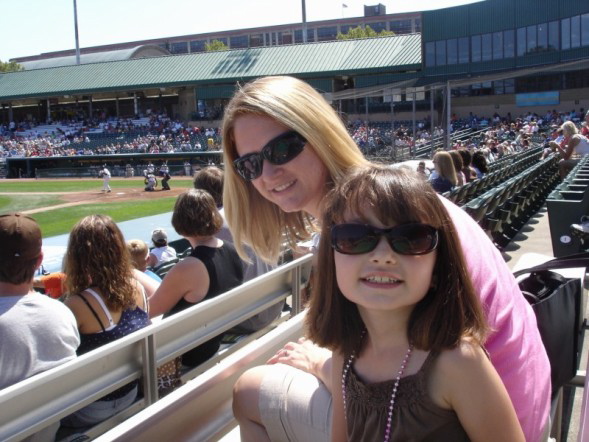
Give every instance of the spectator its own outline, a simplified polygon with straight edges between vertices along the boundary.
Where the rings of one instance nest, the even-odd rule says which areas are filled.
[[[582,136],[589,137],[589,109],[584,116],[584,121],[581,126],[581,132],[580,132]]]
[[[173,260],[177,258],[177,254],[174,248],[170,247],[168,244],[166,231],[162,228],[157,228],[152,233],[152,241],[155,247],[150,252],[148,263],[148,266],[154,268],[166,262]]]
[[[131,260],[121,231],[110,217],[103,215],[89,215],[78,222],[71,231],[64,261],[64,271],[67,275],[66,286],[68,295],[65,302],[76,318],[81,337],[81,344],[77,351],[78,355],[84,354],[151,324],[148,316],[146,288],[151,295],[152,286],[144,287],[137,279],[141,280],[131,267]],[[68,416],[61,421],[65,427],[79,428],[91,426],[113,416],[133,403],[138,394],[138,381],[133,381]]]
[[[482,307],[469,278],[457,235],[442,203],[432,189],[410,170],[380,166],[369,166],[357,169],[338,183],[323,203],[322,231],[315,286],[307,318],[310,339],[333,350],[332,385],[342,384],[342,389],[333,395],[332,440],[482,440],[492,435],[499,440],[525,441],[512,404],[505,388],[482,347],[487,329]],[[391,367],[400,366],[396,380]]]
[[[488,172],[487,161],[483,152],[479,150],[473,154],[472,159],[472,166],[475,171],[477,179],[483,178]]]
[[[436,192],[443,193],[452,190],[457,184],[457,179],[453,161],[451,156],[448,152],[440,151],[435,154],[433,158],[434,167],[437,173],[436,178],[430,179],[430,183]]]
[[[126,241],[127,247],[129,251],[133,267],[138,270],[146,274],[157,282],[161,283],[162,279],[158,275],[147,268],[150,255],[150,252],[146,243],[143,240],[137,239]]]
[[[465,149],[459,149],[458,152],[461,156],[463,161],[463,166],[462,170],[464,177],[465,184],[476,179],[476,172],[472,169],[471,165],[472,157],[471,153]]]
[[[452,158],[456,174],[457,180],[457,186],[461,186],[466,183],[465,178],[463,171],[464,167],[462,157],[458,150],[453,150],[449,152]]]
[[[43,289],[46,295],[47,295],[54,299],[60,299],[64,293],[65,273],[61,272],[53,272],[51,273],[42,275],[34,278],[33,287]]]
[[[291,77],[267,77],[252,81],[237,91],[225,110],[222,135],[225,170],[224,207],[238,250],[243,241],[250,244],[257,254],[269,260],[277,257],[285,239],[294,247],[299,239],[310,237],[316,219],[320,218],[323,198],[335,181],[339,182],[351,167],[367,163],[331,106],[309,84]],[[530,440],[540,440],[547,430],[550,399],[550,367],[531,307],[521,295],[516,282],[499,252],[479,226],[462,210],[446,200],[442,199],[460,239],[468,270],[476,291],[483,304],[491,331],[484,345],[511,398],[525,435]],[[273,365],[257,367],[244,373],[235,385],[233,408],[244,440],[329,440],[331,402],[330,391],[339,391],[340,386],[331,384],[330,352],[307,342],[289,343],[268,362]],[[259,155],[263,147],[265,156]]]
[[[164,313],[168,316],[181,311],[207,299],[211,299],[241,284],[243,279],[243,273],[241,261],[232,244],[215,237],[222,226],[223,221],[210,194],[204,190],[191,189],[178,196],[172,217],[172,224],[176,232],[188,240],[192,247],[192,253],[170,269],[154,295],[149,299],[152,318]],[[219,350],[222,334],[183,354],[182,361],[184,365],[197,366],[214,355]]]
[[[194,177],[193,184],[196,189],[201,189],[209,192],[215,201],[220,214],[223,219],[223,226],[216,236],[222,240],[234,243],[233,237],[227,225],[222,205],[223,183],[223,171],[214,165],[200,170]],[[278,303],[252,317],[232,328],[229,332],[236,333],[250,333],[262,329],[278,318],[282,310],[283,303]],[[246,246],[245,249],[248,260],[242,260],[244,272],[244,282],[251,280],[273,269],[275,267],[266,263],[256,255],[251,248]]]
[[[31,376],[59,365],[75,358],[80,341],[75,319],[70,310],[61,303],[32,290],[35,270],[40,266],[43,259],[41,230],[34,219],[19,213],[0,214],[0,302],[0,390]]]
[[[561,127],[564,138],[559,144],[556,141],[550,142],[550,146],[554,148],[560,152],[561,158],[558,163],[560,176],[563,180],[578,162],[579,158],[589,153],[589,138],[579,134],[576,125],[571,121],[566,121]]]
[[[0,390],[10,386],[30,377],[74,359],[80,342],[76,321],[70,310],[60,302],[33,291],[33,280],[36,269],[41,265],[43,259],[41,230],[35,220],[25,215],[17,213],[0,215],[0,302]],[[54,440],[60,423],[56,422],[25,439],[32,441]]]
[[[420,161],[416,170],[419,175],[427,180],[429,176],[429,172],[426,168],[426,165],[424,161]]]

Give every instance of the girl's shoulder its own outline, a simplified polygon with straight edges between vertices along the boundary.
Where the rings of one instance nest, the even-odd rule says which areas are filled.
[[[461,371],[474,369],[477,366],[486,365],[489,361],[489,356],[485,349],[478,343],[471,339],[463,338],[456,347],[449,349],[445,349],[440,352],[438,360],[438,370],[444,373],[448,373],[452,372],[455,374]]]

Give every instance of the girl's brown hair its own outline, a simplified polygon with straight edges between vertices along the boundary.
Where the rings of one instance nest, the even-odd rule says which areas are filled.
[[[324,346],[345,355],[358,349],[364,325],[356,305],[345,298],[337,284],[333,250],[330,242],[332,225],[344,222],[344,216],[351,213],[360,216],[369,208],[385,226],[416,222],[428,224],[439,230],[437,257],[432,276],[432,287],[423,299],[417,303],[409,319],[407,334],[409,340],[418,348],[425,350],[436,350],[455,347],[463,337],[469,337],[481,343],[486,332],[486,326],[481,305],[472,285],[454,225],[435,191],[414,170],[374,165],[356,169],[330,192],[325,201],[317,269],[307,319],[309,337],[320,346]]]
[[[171,222],[177,233],[185,237],[194,237],[198,236],[203,237],[215,235],[221,228],[223,224],[223,220],[217,208],[214,198],[207,191],[200,189],[190,189],[178,196],[175,204]]]
[[[68,295],[78,294],[90,287],[98,287],[109,309],[116,310],[133,307],[136,303],[134,295],[136,288],[133,282],[131,259],[122,233],[114,221],[107,215],[89,215],[80,220],[71,231],[64,261],[64,271],[67,276],[65,283]]]

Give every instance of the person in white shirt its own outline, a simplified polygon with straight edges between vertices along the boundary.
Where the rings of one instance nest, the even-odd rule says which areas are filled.
[[[154,268],[163,263],[177,258],[175,249],[169,246],[167,240],[167,234],[165,230],[159,227],[152,232],[152,241],[155,247],[150,252],[148,262],[148,266]]]
[[[105,163],[100,171],[99,176],[103,178],[103,187],[102,192],[106,192],[110,193],[111,189],[109,183],[111,176],[111,174]]]

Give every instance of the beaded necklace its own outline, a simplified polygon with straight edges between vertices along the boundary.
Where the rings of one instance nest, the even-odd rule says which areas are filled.
[[[412,344],[410,344],[396,377],[389,404],[384,442],[388,442],[390,437],[392,424],[392,418],[396,395],[399,384],[411,355],[414,348]],[[353,362],[356,356],[356,352],[353,352],[348,359],[344,367],[342,375],[342,391],[344,414],[344,416],[347,420],[346,397],[346,390],[345,385],[348,373]],[[364,330],[362,337],[364,336],[366,331]]]

